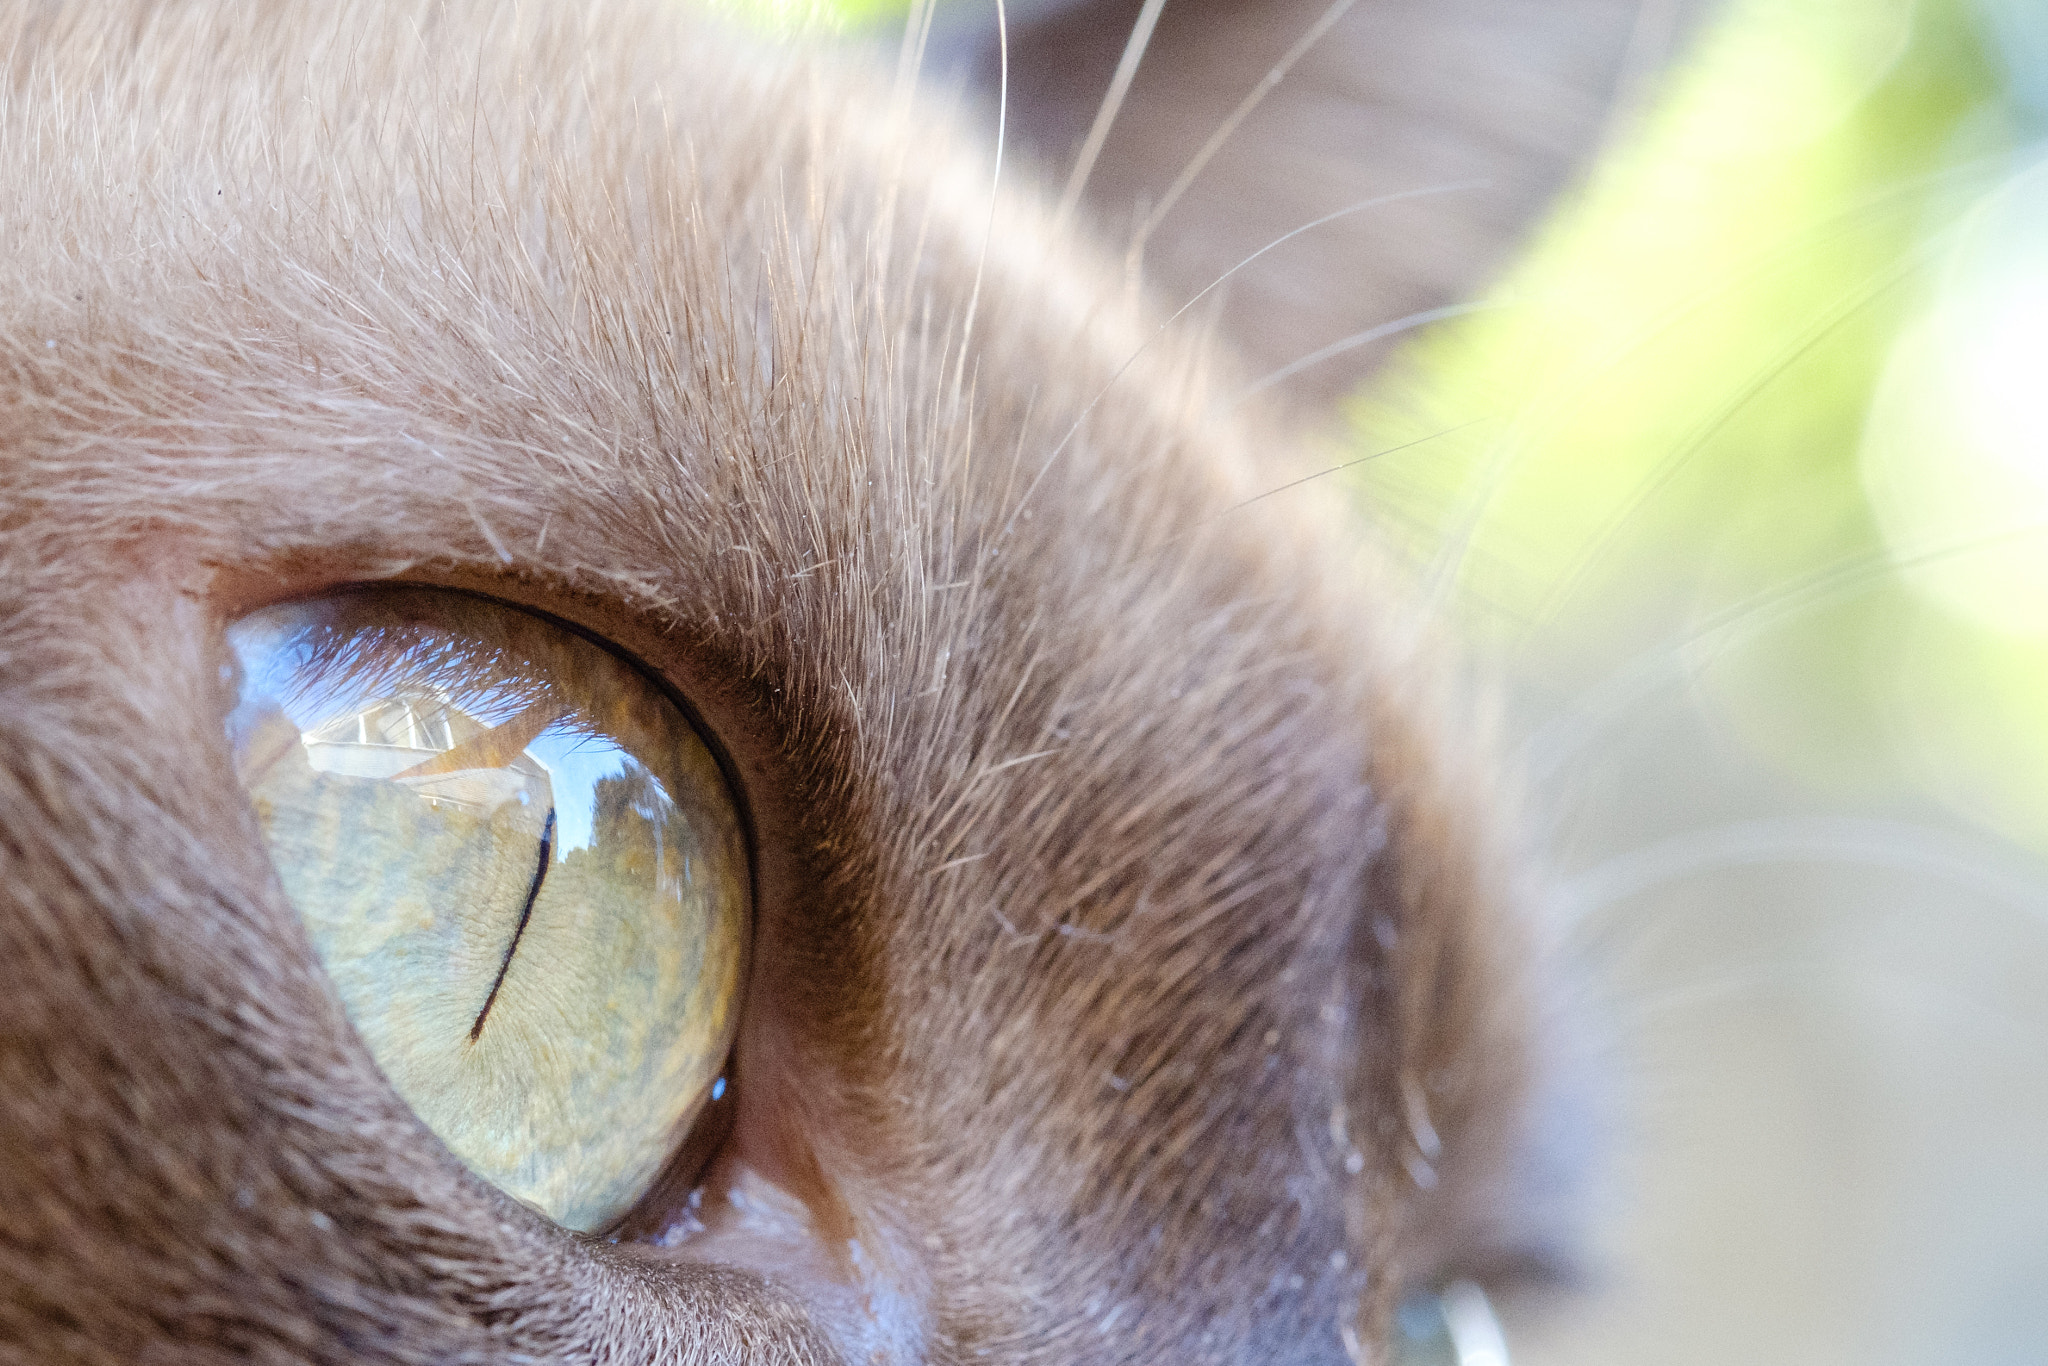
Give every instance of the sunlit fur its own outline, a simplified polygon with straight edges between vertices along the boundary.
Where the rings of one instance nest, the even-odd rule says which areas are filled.
[[[0,1354],[39,1361],[1344,1361],[1347,1333],[1370,1346],[1398,1287],[1520,1246],[1513,1186],[1531,1061],[1529,959],[1469,725],[1331,498],[1261,495],[1305,465],[1272,415],[1224,402],[1247,376],[1213,335],[1173,327],[1014,173],[992,194],[991,144],[843,58],[744,44],[653,4],[24,3],[0,17],[0,309]],[[238,611],[332,583],[394,576],[463,586],[543,608],[610,637],[690,695],[733,756],[757,832],[760,902],[732,1137],[707,1177],[704,1234],[674,1247],[571,1237],[466,1174],[395,1098],[346,1022],[268,865],[226,755],[222,623]]]

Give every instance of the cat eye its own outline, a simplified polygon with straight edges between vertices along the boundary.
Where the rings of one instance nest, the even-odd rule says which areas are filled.
[[[463,592],[375,587],[263,608],[229,627],[238,691],[229,726],[235,762],[279,877],[354,1027],[399,1095],[469,1169],[571,1230],[598,1231],[625,1214],[661,1171],[716,1086],[733,1031],[750,924],[748,858],[740,817],[717,760],[677,703],[619,655],[543,618]]]

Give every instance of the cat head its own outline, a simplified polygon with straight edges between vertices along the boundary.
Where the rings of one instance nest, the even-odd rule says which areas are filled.
[[[845,54],[758,45],[656,6],[351,3],[20,5],[3,20],[6,262],[0,356],[0,1246],[0,1338],[48,1359],[1335,1361],[1371,1351],[1399,1294],[1539,1247],[1525,1180],[1542,1011],[1493,778],[1418,623],[1334,499],[1275,490],[1314,468],[1316,413],[1373,352],[1363,343],[1245,398],[1261,374],[1468,289],[1596,130],[1621,8],[1359,5],[1290,59],[1322,11],[1291,4],[1168,11],[1091,176],[1063,209],[1049,172],[1085,127],[1133,17],[1117,6],[1036,14],[1001,43],[942,33],[1011,136],[1001,175],[970,91],[935,100]],[[571,1234],[471,1172],[392,1090],[344,1006],[275,870],[225,737],[236,684],[224,628],[264,605],[386,579],[516,604],[600,637],[695,708],[751,824],[751,963],[717,1130],[608,1230]],[[1286,73],[1183,191],[1165,187],[1282,58]],[[1374,198],[1242,266],[1267,239]]]

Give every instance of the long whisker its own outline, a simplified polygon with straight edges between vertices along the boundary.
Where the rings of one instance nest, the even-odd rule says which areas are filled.
[[[1357,0],[1335,0],[1204,142],[1135,231],[1125,259],[1126,282],[1135,294],[1141,273],[1143,255],[1150,237],[1236,130],[1302,58],[1353,7]]]
[[[1219,513],[1202,519],[1155,544],[1147,553],[1146,562],[1168,552],[1172,547],[1183,544],[1218,522],[1266,499],[1383,457],[1419,447],[1454,434],[1487,419],[1477,419],[1457,427],[1443,429],[1390,447],[1382,448],[1275,486],[1233,505]]]
[[[899,104],[907,97],[921,76],[936,7],[936,0],[911,0],[900,48],[895,93]]]
[[[1711,302],[1767,273],[1801,251],[1812,250],[1843,234],[1871,213],[1909,203],[1923,192],[1953,183],[1966,183],[1996,172],[2003,163],[1980,157],[1970,162],[1904,178],[1884,186],[1806,230],[1788,236],[1777,248],[1766,252],[1672,306],[1647,326],[1624,337],[1605,357],[1590,365],[1578,380],[1558,387],[1519,419],[1514,430],[1496,445],[1437,554],[1425,600],[1440,612],[1470,550],[1474,536],[1507,472],[1521,453],[1540,444],[1546,431],[1569,414],[1583,410],[1626,360],[1689,323]]]
[[[968,356],[997,212],[999,206],[1006,133],[1009,87],[1009,44],[1005,0],[994,0],[998,26],[999,71],[997,126],[988,215],[972,288],[962,324],[954,380],[955,393],[959,390]]]
[[[1676,40],[1682,0],[1638,0],[1626,45],[1617,70],[1605,124],[1597,144],[1600,149],[1614,149],[1635,128],[1647,110],[1654,92],[1655,78],[1666,67]]]
[[[1770,357],[1689,433],[1630,493],[1627,502],[1583,548],[1525,628],[1522,644],[1541,631],[1591,576],[1592,572],[1618,544],[1622,528],[1665,487],[1757,396],[1803,358],[1920,269],[1942,238],[1938,234],[1859,283],[1837,304]]]
[[[1449,305],[1416,312],[1353,334],[1319,349],[1263,376],[1241,390],[1229,399],[1225,406],[1234,406],[1302,372],[1345,353],[1401,333],[1447,319],[1507,306],[1502,302],[1478,302]]]
[[[1815,964],[1791,960],[1686,980],[1654,995],[1627,998],[1626,1013],[1639,1028],[1660,1014],[1719,1005],[1774,991],[1795,995],[1812,993],[1817,982]],[[1917,991],[1938,1000],[1947,1011],[1973,1019],[1981,1027],[1994,1024],[2006,1043],[2015,1047],[2037,1046],[2044,1032],[2039,1022],[2014,1009],[1998,1009],[1981,993],[1927,974],[1903,973],[1844,963],[1833,966],[1834,972],[1861,981],[1875,979],[1884,984],[1887,995],[1895,1000],[1902,991]]]
[[[1243,269],[1270,252],[1305,233],[1342,218],[1378,206],[1433,195],[1485,188],[1486,181],[1467,181],[1375,196],[1320,216],[1266,243],[1217,276],[1170,315],[1132,352],[1081,410],[1045,459],[1005,523],[1004,535],[1008,535],[1017,517],[1055,461],[1067,449],[1087,418],[1134,364],[1175,323]]]
[[[1055,231],[1064,226],[1077,205],[1113,123],[1130,88],[1164,6],[1166,0],[1144,0],[1109,86],[1072,169],[1054,214],[1053,225]]]
[[[1475,419],[1469,422],[1441,430],[1389,447],[1382,448],[1276,486],[1242,501],[1225,510],[1219,517],[1235,513],[1276,495],[1372,461],[1435,441],[1480,424],[1487,419]]]

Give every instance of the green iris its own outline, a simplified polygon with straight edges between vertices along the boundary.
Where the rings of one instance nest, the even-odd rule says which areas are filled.
[[[721,1069],[735,1022],[750,918],[746,853],[739,818],[717,763],[685,716],[646,677],[608,651],[527,613],[460,593],[373,588],[272,607],[243,618],[228,634],[240,667],[239,703],[229,722],[239,769],[280,877],[357,1031],[401,1097],[470,1169],[572,1230],[599,1230],[629,1209],[670,1157]]]

